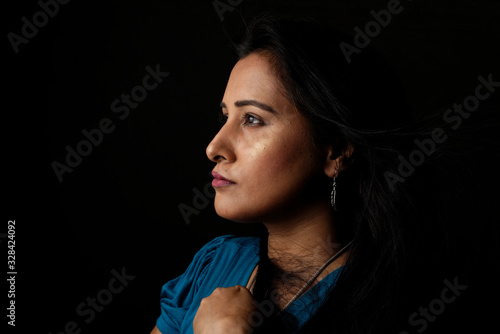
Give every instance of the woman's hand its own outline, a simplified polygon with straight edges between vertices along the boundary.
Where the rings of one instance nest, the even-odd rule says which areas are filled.
[[[239,285],[227,288],[216,288],[210,296],[203,299],[193,321],[194,334],[247,334],[252,332],[249,321],[251,314],[255,309],[253,302],[253,298],[249,290],[242,286]]]

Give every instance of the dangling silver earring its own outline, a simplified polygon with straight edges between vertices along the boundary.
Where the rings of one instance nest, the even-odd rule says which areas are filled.
[[[336,204],[336,189],[337,185],[336,181],[336,177],[334,175],[332,184],[331,201],[331,205],[334,211],[337,211]]]

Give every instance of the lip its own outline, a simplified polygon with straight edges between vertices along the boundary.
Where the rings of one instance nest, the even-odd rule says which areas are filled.
[[[236,183],[224,177],[220,174],[214,171],[212,171],[212,175],[214,178],[212,182],[212,186],[215,187],[222,187],[231,185],[236,184]]]

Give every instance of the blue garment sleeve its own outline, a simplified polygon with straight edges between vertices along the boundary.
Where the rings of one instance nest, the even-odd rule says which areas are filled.
[[[196,254],[185,272],[180,276],[168,282],[162,287],[160,303],[161,305],[161,314],[157,320],[156,325],[162,334],[170,334],[181,333],[185,316],[189,311],[193,312],[193,306],[197,309],[201,300],[197,293],[200,284],[204,279],[216,252],[218,247],[230,236],[222,236],[216,238],[202,247]]]

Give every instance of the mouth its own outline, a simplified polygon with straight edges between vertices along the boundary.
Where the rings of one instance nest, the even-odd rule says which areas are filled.
[[[212,185],[214,188],[227,186],[236,184],[236,183],[228,179],[227,179],[220,174],[214,171],[212,171],[212,175],[214,178],[212,182]]]

